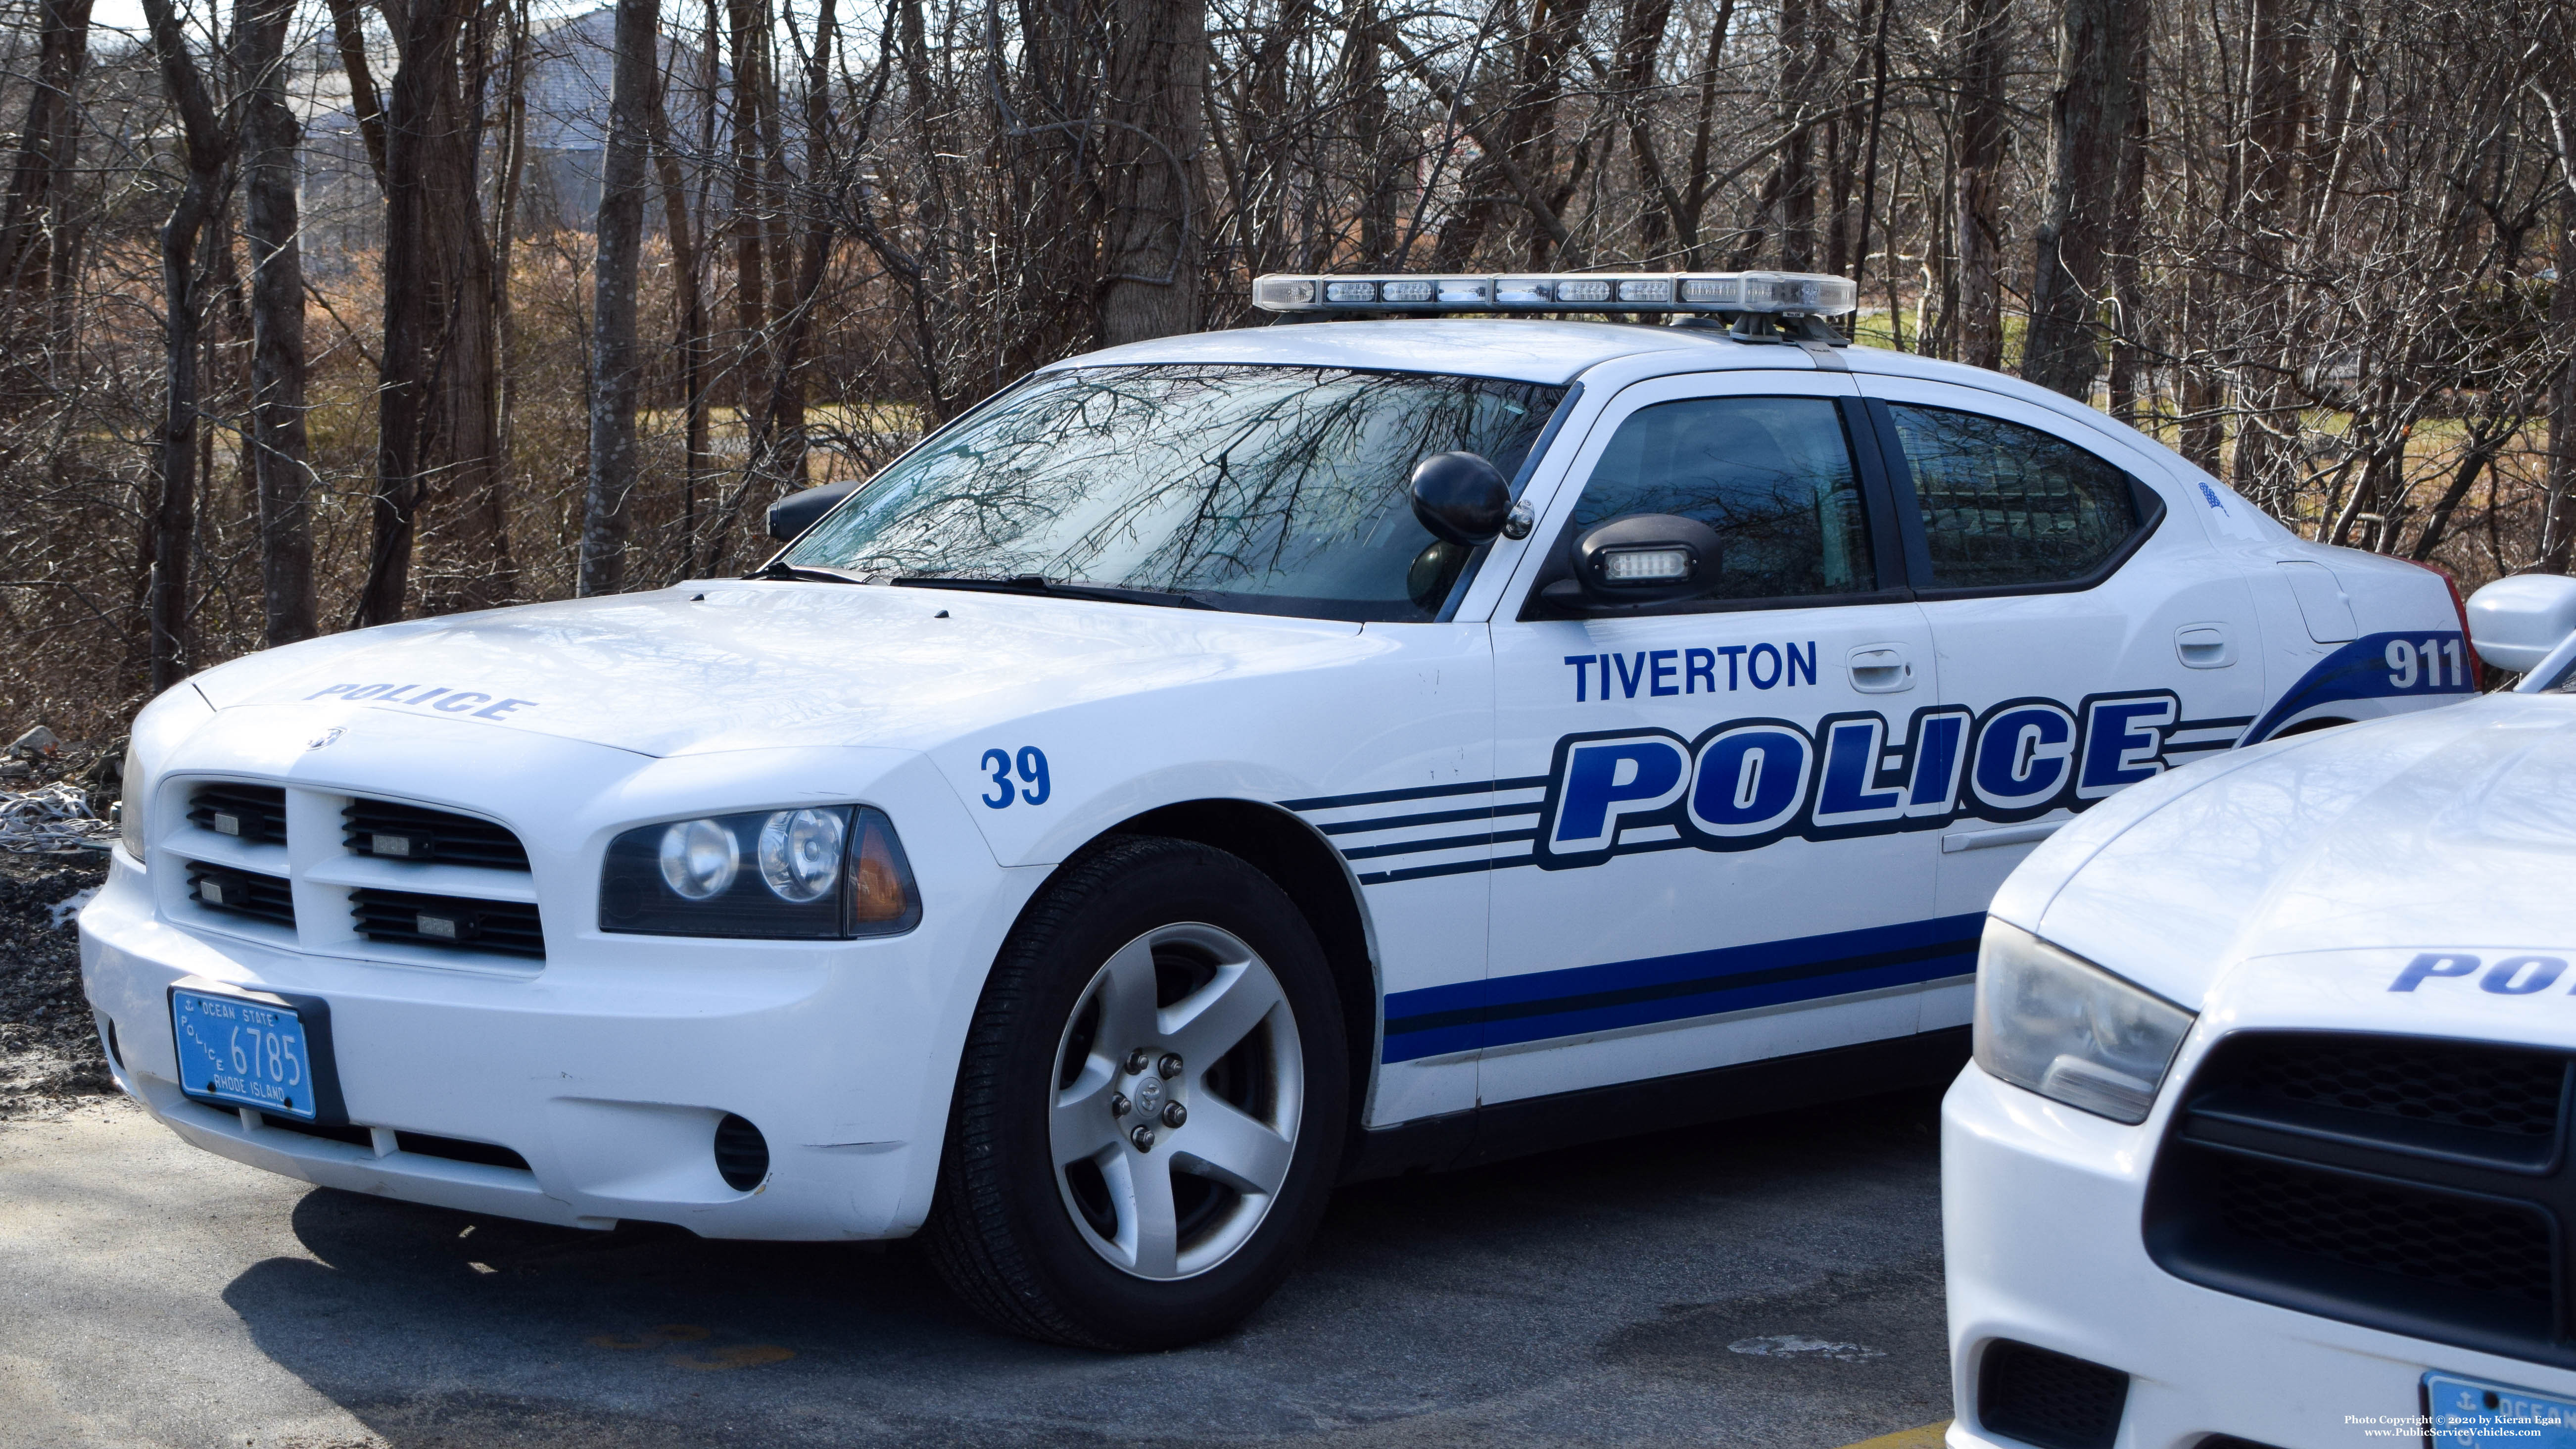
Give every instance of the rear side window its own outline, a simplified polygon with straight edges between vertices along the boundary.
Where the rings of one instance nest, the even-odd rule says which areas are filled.
[[[1758,599],[1864,592],[1876,589],[1863,497],[1837,408],[1829,399],[1732,397],[1676,401],[1640,408],[1620,425],[1578,499],[1573,521],[1575,535],[1600,523],[1635,514],[1677,514],[1708,524],[1722,540],[1717,581],[1706,599]]]
[[[2133,481],[2117,467],[2048,433],[1999,419],[1946,409],[1896,405],[1891,410],[1918,499],[1936,588],[1987,588],[2053,584],[2082,579],[2111,559],[2141,523]]]

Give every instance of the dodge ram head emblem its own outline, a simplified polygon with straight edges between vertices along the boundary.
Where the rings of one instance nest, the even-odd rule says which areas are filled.
[[[343,736],[345,732],[344,727],[334,726],[328,728],[310,740],[307,745],[307,750],[318,750],[333,743]]]

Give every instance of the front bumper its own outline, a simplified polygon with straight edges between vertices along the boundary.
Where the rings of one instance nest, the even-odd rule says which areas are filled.
[[[2576,1396],[2576,1374],[2325,1319],[2203,1288],[2167,1274],[2150,1259],[2140,1233],[2148,1175],[2177,1093],[2169,1089],[2146,1125],[2131,1128],[2069,1108],[1995,1079],[1971,1064],[1944,1098],[1942,1151],[1947,1282],[1956,1421],[1947,1438],[1953,1449],[2027,1449],[2020,1441],[1987,1431],[1977,1419],[1982,1356],[1997,1340],[2013,1340],[2091,1361],[2131,1375],[2117,1449],[2188,1449],[2210,1435],[2230,1435],[2280,1449],[2422,1444],[2418,1385],[2425,1370],[2437,1369],[2562,1397]],[[2188,1045],[2169,1082],[2186,1081],[2197,1052]]]
[[[711,1237],[823,1240],[904,1236],[927,1215],[956,1065],[983,972],[1038,872],[999,869],[952,793],[920,757],[856,751],[750,751],[680,766],[572,745],[555,765],[560,800],[515,799],[423,761],[416,736],[396,777],[359,765],[339,786],[372,791],[363,776],[464,783],[428,798],[510,819],[528,844],[548,948],[543,964],[438,963],[424,947],[385,951],[191,913],[170,879],[185,866],[178,788],[162,790],[151,870],[116,850],[108,881],[80,917],[85,984],[121,1086],[189,1142],[223,1156],[325,1186],[537,1221],[602,1228],[626,1218],[674,1223]],[[902,829],[926,903],[924,922],[906,936],[845,942],[771,942],[605,935],[594,930],[597,845],[623,822],[739,800],[754,805],[786,778],[805,794],[878,802]],[[330,1140],[182,1094],[166,994],[180,981],[320,997],[326,1002],[351,1141]],[[729,1113],[751,1121],[768,1144],[769,1174],[749,1192],[728,1186],[713,1154],[717,1124]],[[454,1142],[505,1147],[525,1168],[462,1159]],[[179,759],[165,773],[184,782],[189,770],[241,772],[229,759]]]

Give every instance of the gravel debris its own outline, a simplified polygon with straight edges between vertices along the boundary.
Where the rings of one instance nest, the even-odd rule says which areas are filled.
[[[75,855],[0,854],[0,1118],[43,1115],[77,1105],[80,1099],[115,1091],[81,984],[77,927],[65,905],[93,893],[106,877],[104,855],[85,850]]]

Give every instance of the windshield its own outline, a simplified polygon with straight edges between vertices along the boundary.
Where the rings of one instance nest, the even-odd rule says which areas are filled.
[[[1045,375],[1002,397],[894,464],[797,542],[783,560],[890,580],[928,578],[1005,580],[1035,575],[1053,584],[1159,591],[1234,610],[1368,621],[1436,619],[1474,551],[1435,541],[1411,513],[1408,481],[1415,464],[1432,453],[1474,451],[1513,477],[1565,388],[1480,378],[1303,367],[1192,364],[1086,368]]]

